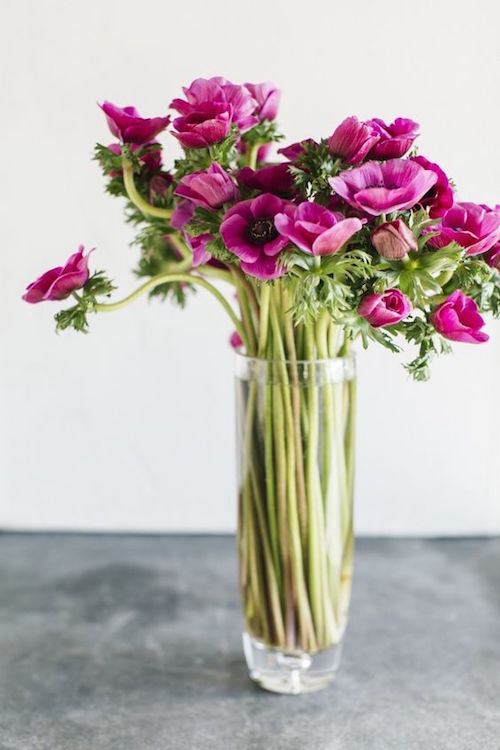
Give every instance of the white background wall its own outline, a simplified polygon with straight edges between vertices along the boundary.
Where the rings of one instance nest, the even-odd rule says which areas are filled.
[[[328,135],[344,116],[409,116],[421,122],[420,152],[441,163],[455,179],[461,198],[492,203],[499,200],[498,5],[491,0],[404,3],[397,1],[229,2],[98,0],[2,0],[2,170],[1,377],[0,528],[106,530],[231,530],[235,523],[232,358],[227,342],[230,326],[216,304],[199,292],[184,312],[144,300],[118,313],[93,319],[91,335],[53,334],[52,305],[29,306],[19,300],[25,285],[45,269],[63,262],[80,242],[98,248],[91,263],[109,270],[124,293],[135,286],[130,270],[137,252],[127,246],[132,234],[123,224],[121,203],[106,195],[98,167],[90,159],[95,141],[112,141],[96,103],[106,97],[119,104],[135,104],[144,115],[164,114],[171,99],[195,77],[221,74],[237,81],[274,79],[283,89],[280,124],[291,140]],[[500,533],[500,447],[498,381],[500,357],[500,324],[490,323],[491,343],[478,348],[457,344],[454,355],[437,362],[430,384],[411,383],[394,355],[373,348],[359,357],[357,529],[366,533],[445,534]],[[166,155],[177,153],[173,137],[165,135]]]

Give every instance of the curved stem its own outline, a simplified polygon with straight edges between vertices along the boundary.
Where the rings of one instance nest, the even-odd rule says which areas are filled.
[[[123,174],[125,189],[130,200],[143,214],[159,218],[170,219],[173,212],[172,209],[168,209],[154,206],[144,199],[137,190],[134,181],[133,170],[133,166],[125,157],[123,160]]]
[[[161,284],[171,282],[185,282],[199,285],[211,293],[219,302],[228,314],[232,321],[238,333],[241,337],[246,347],[248,346],[247,336],[242,324],[227,300],[219,290],[203,278],[186,273],[164,273],[156,276],[147,281],[126,297],[113,303],[97,303],[94,307],[95,312],[102,312],[113,311],[125,306],[146,292]]]
[[[234,286],[234,281],[231,275],[230,271],[225,271],[224,269],[215,267],[208,264],[204,264],[194,268],[193,271],[197,273],[223,281]]]

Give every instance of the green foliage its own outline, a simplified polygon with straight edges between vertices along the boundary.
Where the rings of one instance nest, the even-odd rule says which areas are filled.
[[[297,321],[302,321],[308,318],[316,319],[321,311],[326,308],[334,319],[340,320],[348,310],[357,305],[356,300],[366,287],[366,282],[372,276],[371,256],[362,250],[346,248],[342,251],[329,256],[317,257],[294,251],[282,254],[282,260],[289,272],[297,277],[294,283],[294,316]]]
[[[239,266],[239,259],[233,254],[228,251],[219,235],[216,235],[206,243],[206,250],[216,259],[230,266]]]
[[[247,131],[241,135],[241,141],[249,147],[258,145],[262,145],[273,142],[278,142],[282,141],[284,137],[277,129],[277,125],[275,121],[265,120]]]
[[[463,256],[464,250],[454,242],[448,246],[438,251],[433,250],[427,251],[410,252],[407,258],[395,261],[387,261],[380,258],[375,267],[376,281],[373,288],[375,292],[383,292],[390,288],[399,288],[411,301],[413,305],[425,309],[429,307],[429,298],[438,295],[442,294],[442,284],[451,277],[457,268]]]
[[[321,204],[326,205],[331,198],[332,190],[328,182],[329,178],[339,173],[341,166],[341,159],[335,159],[330,152],[327,140],[323,140],[319,143],[303,143],[304,152],[298,156],[290,166],[290,170],[294,176],[295,185],[305,199],[312,199]]]
[[[433,358],[437,355],[451,352],[451,348],[447,341],[440,336],[427,318],[415,317],[413,320],[400,322],[397,327],[400,333],[411,343],[416,344],[419,348],[417,357],[409,363],[404,366],[414,379],[418,381],[425,381],[429,379],[430,373],[430,365]]]
[[[55,316],[56,326],[56,333],[71,327],[80,332],[84,333],[88,333],[88,313],[93,311],[97,303],[97,297],[109,296],[115,288],[112,283],[105,275],[105,271],[97,271],[90,277],[85,285],[79,293],[72,293],[77,302],[75,306],[59,311]]]
[[[232,125],[229,135],[221,141],[206,148],[200,148],[194,149],[184,148],[184,157],[175,161],[174,166],[174,177],[178,180],[190,173],[206,169],[214,162],[219,163],[224,169],[230,169],[235,162],[237,157],[236,143],[238,136],[238,130],[236,126]]]
[[[104,174],[108,175],[113,172],[121,171],[122,167],[122,157],[113,153],[109,148],[97,142],[94,152],[94,160],[98,161]]]
[[[152,225],[144,228],[141,237],[136,238],[136,243],[141,245],[142,253],[135,271],[136,276],[149,278],[165,272],[169,266],[180,260],[175,248],[169,240],[169,236],[155,234]],[[183,308],[187,300],[186,293],[187,288],[193,289],[188,285],[175,282],[168,282],[155,287],[147,293],[150,298],[157,298],[164,300],[169,296]]]
[[[336,320],[342,324],[349,339],[354,340],[359,336],[364,348],[367,348],[370,340],[380,344],[394,353],[400,353],[400,347],[395,343],[394,338],[397,334],[396,326],[385,328],[375,328],[369,324],[367,320],[358,315],[356,311],[350,310]]]
[[[197,207],[192,218],[185,228],[189,235],[194,237],[203,234],[217,234],[222,220],[222,212],[212,210],[201,207]]]

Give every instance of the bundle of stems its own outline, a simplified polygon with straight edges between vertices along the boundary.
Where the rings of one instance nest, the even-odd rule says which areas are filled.
[[[317,318],[294,324],[290,309],[289,293],[282,279],[271,284],[237,290],[247,338],[252,344],[237,381],[237,409],[241,457],[238,538],[240,577],[247,632],[267,645],[291,652],[314,652],[338,643],[343,634],[351,587],[353,543],[352,518],[355,386],[351,359],[335,362],[330,360],[348,355],[348,345],[326,311]]]

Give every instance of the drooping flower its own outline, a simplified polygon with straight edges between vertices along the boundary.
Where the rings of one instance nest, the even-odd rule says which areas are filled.
[[[162,157],[161,150],[156,148],[148,150],[146,146],[156,146],[160,144],[152,140],[151,142],[139,145],[137,144],[130,144],[130,149],[133,153],[142,150],[142,154],[138,157],[140,162],[151,172],[160,169],[162,165]],[[122,152],[122,146],[118,143],[112,143],[107,146],[108,150],[117,156],[121,156]],[[121,173],[121,170],[112,173],[111,176],[115,176]]]
[[[374,216],[389,212],[411,208],[427,193],[437,180],[437,176],[435,172],[425,169],[412,160],[392,159],[381,163],[373,161],[367,162],[361,166],[344,172],[335,177],[329,178],[329,182],[335,192],[354,208]]]
[[[37,303],[43,301],[56,301],[65,299],[74,291],[83,287],[89,278],[88,259],[90,253],[84,256],[84,246],[80,245],[78,251],[70,256],[65,265],[56,267],[47,271],[27,287],[23,300],[30,303]]]
[[[175,129],[172,133],[181,143],[185,148],[205,148],[221,141],[228,135],[230,129],[233,111],[231,105],[224,102],[208,102],[198,105],[195,110],[194,106],[189,113],[175,119],[173,125]]]
[[[419,124],[408,118],[396,118],[391,124],[387,124],[382,120],[378,118],[373,118],[364,124],[371,127],[378,133],[379,137],[378,141],[374,144],[368,155],[370,159],[392,159],[402,157],[410,148],[418,135]]]
[[[297,206],[292,205],[285,207],[285,212],[275,215],[275,225],[280,234],[286,237],[304,252],[317,256],[328,255],[336,252],[357,232],[362,228],[362,221],[357,218],[345,218],[342,214],[330,211],[317,203],[305,201]]]
[[[107,123],[112,134],[120,139],[123,143],[144,144],[151,142],[155,137],[167,127],[170,122],[170,116],[151,118],[144,118],[140,117],[135,107],[129,106],[121,108],[108,101],[104,101],[100,106],[106,116]]]
[[[223,77],[213,77],[209,79],[198,78],[194,80],[189,87],[182,87],[187,100],[175,98],[171,103],[170,107],[176,110],[184,117],[189,117],[203,110],[207,105],[228,107],[230,112],[230,123],[234,122],[242,132],[257,123],[258,119],[253,115],[257,107],[257,102],[246,87],[233,84]]]
[[[412,307],[409,299],[399,289],[389,289],[380,294],[374,293],[366,295],[362,300],[358,308],[358,313],[369,322],[371,326],[376,328],[388,326],[397,323],[405,318],[410,314]]]
[[[213,162],[208,169],[189,174],[182,178],[178,186],[175,191],[175,194],[191,201],[196,206],[213,209],[218,208],[228,201],[234,200],[237,196],[237,192],[235,184],[229,175],[217,162]]]
[[[271,164],[255,170],[248,167],[244,167],[240,169],[237,175],[237,179],[240,184],[252,189],[264,192],[270,192],[283,197],[290,197],[296,192],[294,182],[293,176],[289,169],[289,164],[285,162],[277,164]]]
[[[438,218],[444,215],[449,208],[453,205],[453,191],[448,178],[444,171],[436,164],[431,162],[422,156],[415,156],[410,158],[427,170],[435,171],[437,177],[437,181],[419,202],[422,207],[427,208],[430,218]]]
[[[409,252],[418,250],[418,244],[415,236],[406,224],[400,219],[378,225],[371,233],[371,241],[380,256],[388,260],[398,260],[404,258]]]
[[[213,239],[212,235],[208,233],[191,237],[186,233],[184,236],[193,254],[193,259],[192,264],[193,268],[197,267],[206,263],[212,258],[211,254],[207,251],[206,246],[209,241]]]
[[[274,222],[276,214],[284,212],[287,203],[278,197],[269,193],[265,193],[254,198],[237,203],[226,212],[220,228],[220,233],[227,249],[235,255],[240,258],[242,269],[248,274],[262,280],[273,279],[283,275],[284,271],[278,264],[279,253],[288,245],[288,239],[279,234]]]
[[[476,255],[487,252],[500,240],[500,214],[495,211],[488,210],[483,206],[469,202],[457,202],[444,214],[441,224],[435,229],[440,233],[429,239],[429,245],[438,248],[446,247],[453,240],[466,249],[466,255]]]
[[[254,113],[260,120],[274,120],[277,115],[282,92],[272,82],[264,82],[259,84],[245,83],[245,87],[250,93],[253,98],[257,103],[257,107]]]
[[[461,290],[457,289],[431,313],[431,322],[439,333],[446,338],[455,341],[474,344],[486,342],[490,337],[480,330],[484,325],[484,321],[479,313],[475,301],[465,295]]]
[[[183,199],[178,202],[174,210],[170,219],[170,224],[172,228],[180,232],[188,222],[192,219],[195,209],[195,204],[186,199]]]
[[[339,157],[348,164],[359,164],[367,155],[370,150],[379,139],[381,135],[369,124],[360,122],[357,117],[353,116],[345,119],[336,129],[329,140],[329,149],[333,155]]]

